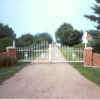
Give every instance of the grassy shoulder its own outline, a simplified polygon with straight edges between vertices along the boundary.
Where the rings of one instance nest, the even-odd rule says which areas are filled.
[[[90,80],[95,83],[99,85],[100,85],[100,69],[99,68],[87,67],[83,67],[85,66],[81,63],[77,63],[73,62],[75,63],[69,63],[76,69],[84,76],[89,80]],[[67,48],[64,48],[60,51],[62,52],[66,59],[73,60],[71,56],[70,59],[68,57],[70,53],[70,52],[65,49]],[[78,59],[76,55],[75,59]]]
[[[99,85],[100,85],[100,69],[91,67],[84,67],[84,65],[80,63],[71,63],[73,66],[75,68],[83,75],[89,80],[90,80]]]
[[[25,67],[28,63],[18,63],[15,65],[10,67],[0,68],[0,84],[1,84],[6,80],[11,77],[16,73]]]

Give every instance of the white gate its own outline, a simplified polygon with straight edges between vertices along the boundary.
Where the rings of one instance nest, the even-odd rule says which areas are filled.
[[[18,61],[26,62],[41,63],[48,63],[49,59],[49,43],[45,41],[44,42],[35,44],[33,47],[20,47],[16,48],[17,56],[17,58],[20,60]]]
[[[50,52],[49,50],[50,54],[50,60],[48,60],[52,63],[60,63],[73,62],[84,62],[83,57],[83,55],[84,49],[80,48],[75,48],[71,47],[61,46],[56,44],[52,44],[49,46],[50,50],[49,48]]]
[[[16,50],[17,52],[17,56],[19,60],[20,61],[28,62],[37,63],[58,63],[73,62],[83,62],[83,52],[84,50],[80,48],[76,48],[61,46],[54,43],[50,44],[47,42],[42,42],[44,43],[34,45],[32,49],[32,47],[28,48],[23,48],[25,47],[21,48],[17,48]]]

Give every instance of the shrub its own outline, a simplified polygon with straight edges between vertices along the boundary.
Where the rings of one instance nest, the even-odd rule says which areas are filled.
[[[100,53],[100,31],[96,30],[91,30],[87,32],[92,36],[92,38],[89,42],[89,46],[92,47],[94,52],[99,53]]]
[[[84,44],[81,43],[73,46],[76,48],[84,48],[85,47]]]
[[[6,51],[6,47],[9,46],[11,46],[13,41],[13,39],[9,37],[4,38],[0,39],[0,52],[5,52]]]
[[[98,41],[94,39],[90,41],[88,42],[90,43],[88,43],[90,47],[92,47],[94,52],[99,53],[100,53],[100,40]]]
[[[16,64],[17,63],[17,59],[12,58],[7,56],[1,56],[0,59],[0,67],[9,67]]]

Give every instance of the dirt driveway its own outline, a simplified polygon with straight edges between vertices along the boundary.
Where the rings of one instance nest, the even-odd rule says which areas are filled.
[[[58,63],[54,64],[31,64],[24,68],[23,70],[16,74],[16,75],[5,82],[4,83],[3,85],[0,85],[0,98],[25,98],[44,99],[98,99],[100,100],[100,87],[97,86],[97,85],[86,79],[75,69],[70,65],[66,63]]]

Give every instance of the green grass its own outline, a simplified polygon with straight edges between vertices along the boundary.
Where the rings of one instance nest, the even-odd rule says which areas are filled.
[[[61,47],[60,49],[62,53],[63,52],[64,57],[65,55],[66,60],[73,61],[82,61],[83,60],[83,56],[82,53],[83,53],[81,49],[81,52],[76,48],[77,49],[65,47]],[[80,53],[80,54],[79,55],[79,53]],[[74,56],[73,57],[73,55],[74,55]],[[81,57],[81,58],[80,59],[80,57]]]
[[[89,80],[90,80],[99,85],[100,85],[100,69],[99,68],[87,67],[83,67],[85,66],[81,63],[71,63],[74,67],[75,68],[83,75]]]
[[[84,65],[82,63],[75,63],[75,62],[74,63],[70,63],[71,65],[73,65],[74,68],[78,70],[83,76],[86,77],[88,80],[90,80],[95,83],[97,84],[100,85],[100,69],[99,68],[93,68],[93,67],[84,67]],[[63,54],[64,54],[65,57],[66,57],[66,59],[68,59],[68,57],[67,57],[69,55],[69,51],[65,52],[65,49],[63,48],[61,51],[62,51]],[[73,60],[70,56],[70,60]],[[77,57],[77,56],[76,56]],[[77,59],[77,58],[76,58]]]
[[[25,65],[29,64],[27,63],[19,63],[14,66],[2,68],[0,68],[0,84],[4,83],[3,82],[11,77],[16,73],[25,67]]]

